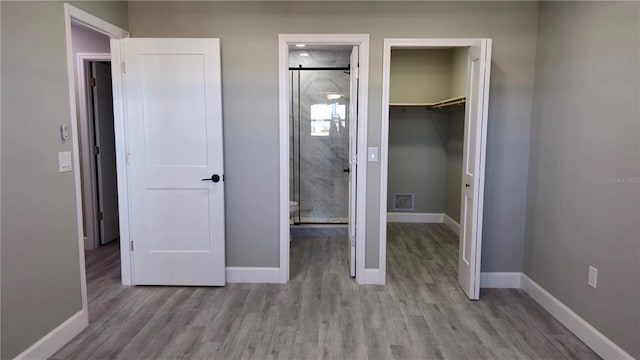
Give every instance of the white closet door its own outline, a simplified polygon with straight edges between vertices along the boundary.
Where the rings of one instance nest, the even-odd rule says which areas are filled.
[[[225,285],[225,277],[223,151],[222,136],[220,53],[218,39],[137,39],[123,39],[126,98],[126,120],[130,178],[130,212],[134,283],[150,285]]]
[[[349,260],[351,277],[356,277],[356,209],[356,183],[357,164],[355,163],[357,148],[357,129],[358,107],[358,71],[359,69],[358,46],[354,46],[351,54],[350,63],[350,97],[349,120],[349,213],[349,248],[350,256]]]
[[[490,63],[489,41],[483,40],[481,45],[469,47],[468,69],[463,156],[462,186],[459,254],[458,281],[461,287],[470,299],[478,299],[480,286],[480,254],[482,235],[482,212],[484,181],[484,163],[486,144],[486,131],[488,87],[487,69]]]

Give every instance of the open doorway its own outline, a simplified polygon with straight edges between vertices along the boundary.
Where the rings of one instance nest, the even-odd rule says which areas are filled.
[[[349,193],[350,158],[350,134],[352,130],[351,121],[353,116],[351,102],[350,81],[358,81],[350,76],[350,61],[351,53],[358,50],[350,46],[336,47],[332,46],[312,47],[305,44],[290,45],[289,63],[291,111],[290,152],[290,199],[293,203],[292,224],[297,225],[347,225],[349,221],[348,201]]]
[[[91,88],[87,94],[89,101],[88,114],[92,130],[89,135],[93,141],[93,147],[89,146],[89,152],[93,149],[92,163],[95,169],[91,174],[95,179],[95,190],[94,194],[97,206],[96,219],[98,223],[97,240],[98,246],[103,246],[119,239],[119,229],[117,191],[117,176],[115,146],[111,65],[110,61],[85,60],[86,79]]]
[[[304,273],[315,267],[325,267],[355,276],[355,261],[351,261],[350,256],[356,254],[350,248],[348,227],[353,217],[350,213],[350,194],[355,193],[355,169],[352,177],[351,151],[357,128],[357,78],[351,71],[357,68],[357,63],[352,65],[352,58],[357,58],[358,46],[320,46],[302,43],[289,45],[290,107],[290,152],[291,256],[291,279],[304,278]],[[336,263],[330,264],[333,259]]]
[[[117,205],[122,194],[118,192],[119,177],[116,168],[122,170],[125,155],[121,150],[116,154],[116,137],[114,129],[114,109],[118,109],[119,105],[116,87],[112,88],[111,58],[115,65],[119,65],[118,54],[112,54],[110,42],[114,39],[121,39],[129,36],[128,32],[66,3],[64,7],[70,107],[76,111],[71,111],[70,132],[73,148],[72,154],[76,194],[80,272],[80,282],[82,294],[82,322],[88,323],[89,298],[87,288],[87,277],[91,278],[98,274],[103,278],[119,282],[121,252],[118,239],[120,235],[120,210]],[[92,301],[100,297],[100,290],[91,288],[90,292]],[[92,281],[92,286],[97,286],[97,281]],[[107,275],[105,268],[111,269]],[[105,263],[114,265],[105,267]],[[121,143],[118,148],[123,149]]]
[[[119,279],[119,274],[104,274],[104,272],[119,270],[120,266],[104,266],[109,264],[119,263],[120,258],[119,237],[119,222],[113,100],[111,65],[110,37],[83,25],[71,23],[71,37],[74,59],[74,69],[76,112],[79,143],[79,154],[81,186],[81,194],[83,218],[84,252],[87,278],[93,279],[105,276],[114,279]],[[94,282],[89,281],[87,297],[90,302],[100,292],[93,287]]]
[[[79,133],[80,172],[82,187],[83,230],[85,249],[90,250],[110,243],[119,238],[118,206],[117,199],[117,179],[115,145],[113,106],[113,95],[111,73],[111,58],[108,37],[92,30],[76,25],[72,25],[72,38],[75,56],[76,109]],[[96,50],[101,52],[87,52]]]
[[[345,276],[355,277],[358,282],[364,282],[364,198],[365,182],[366,110],[368,62],[368,35],[280,35],[280,247],[280,282],[286,283],[289,279],[291,266],[291,279],[304,278],[304,272],[312,267],[310,259],[316,259],[322,267],[341,268]],[[316,256],[322,252],[326,254],[326,260]]]
[[[480,260],[482,233],[482,220],[490,51],[490,40],[476,39],[400,40],[387,39],[385,43],[385,55],[383,69],[383,125],[381,151],[381,219],[380,266],[382,274],[386,275],[387,255],[392,261],[389,265],[404,269],[390,268],[390,275],[423,278],[438,284],[458,288],[470,299],[479,299]]]

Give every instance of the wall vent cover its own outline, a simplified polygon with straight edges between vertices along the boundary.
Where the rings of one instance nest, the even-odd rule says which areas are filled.
[[[410,211],[414,210],[414,203],[415,193],[393,193],[393,206],[392,211]]]

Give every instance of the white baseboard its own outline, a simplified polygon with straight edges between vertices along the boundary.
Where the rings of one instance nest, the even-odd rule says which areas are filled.
[[[604,359],[628,359],[633,360],[633,357],[626,352],[565,305],[534,281],[522,273],[522,289],[532,298],[545,309],[555,318],[571,331],[576,336],[601,357]]]
[[[226,283],[280,283],[280,268],[274,267],[226,267]]]
[[[391,212],[387,212],[387,222],[412,223],[443,223],[444,219],[444,214],[440,213],[411,213]]]
[[[446,214],[444,214],[444,218],[443,221],[445,225],[457,235],[459,236],[460,232],[460,224],[454,220]]]
[[[539,304],[603,359],[626,359],[633,360],[633,357],[627,353],[613,342],[543,288],[523,273],[515,272],[482,272],[480,278],[481,284],[481,288],[520,288]]]
[[[85,310],[81,310],[66,320],[61,324],[14,358],[14,360],[31,359],[47,359],[60,349],[88,326],[88,312]]]
[[[383,285],[385,284],[385,280],[382,274],[379,269],[365,269],[365,283],[363,284],[370,285]]]
[[[480,276],[480,288],[520,288],[521,286],[522,273],[518,272],[482,272]]]

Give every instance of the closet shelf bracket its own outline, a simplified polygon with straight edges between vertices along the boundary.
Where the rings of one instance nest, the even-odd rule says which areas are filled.
[[[461,97],[456,97],[435,102],[429,103],[390,103],[389,106],[396,107],[424,107],[428,110],[433,109],[440,109],[445,108],[450,106],[461,105],[466,103],[466,96],[459,96]]]

